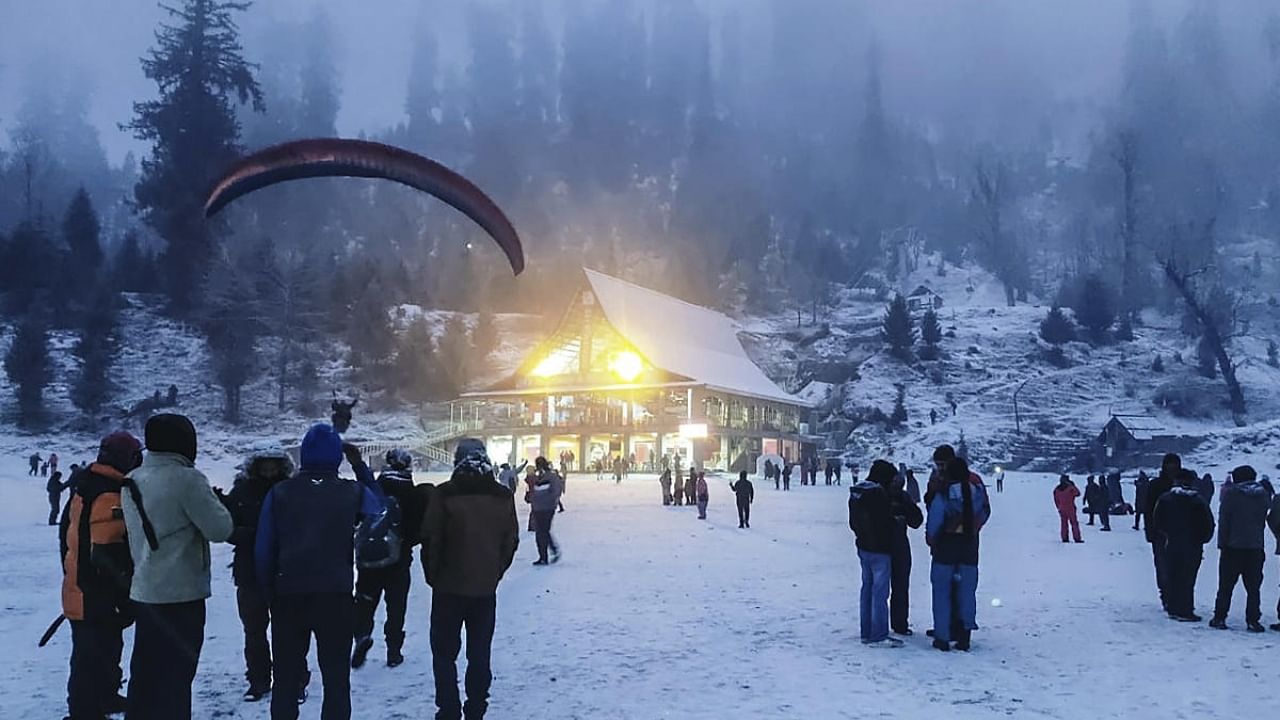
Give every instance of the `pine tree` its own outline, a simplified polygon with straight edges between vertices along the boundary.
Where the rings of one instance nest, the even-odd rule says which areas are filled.
[[[441,380],[437,366],[438,358],[429,323],[424,318],[420,317],[413,321],[398,339],[395,362],[396,394],[400,400],[419,406],[434,400],[441,399],[439,395]]]
[[[909,360],[911,356],[911,348],[915,341],[915,332],[912,319],[908,310],[906,300],[901,294],[897,294],[892,302],[888,305],[883,322],[882,336],[890,348],[892,354],[902,360]]]
[[[891,414],[888,419],[888,426],[891,428],[900,428],[907,421],[908,417],[907,411],[905,407],[905,398],[906,390],[905,385],[900,384],[896,386],[897,388],[897,393],[894,406]]]
[[[318,274],[314,265],[305,255],[295,252],[279,257],[273,255],[261,258],[255,265],[258,275],[258,299],[261,306],[265,333],[278,339],[273,362],[277,385],[277,410],[285,411],[288,391],[299,386],[299,364],[302,359],[302,349],[317,337],[323,318],[316,292]]]
[[[925,312],[922,318],[920,327],[921,339],[929,348],[935,348],[941,342],[942,336],[942,330],[936,312],[931,308]]]
[[[63,236],[69,251],[69,264],[77,274],[95,275],[103,261],[103,254],[100,242],[101,225],[86,189],[82,185],[73,198],[65,213],[62,226]]]
[[[203,196],[212,180],[239,156],[239,127],[231,100],[262,110],[262,93],[254,77],[254,67],[243,59],[235,14],[247,10],[251,3],[226,0],[185,0],[178,8],[165,7],[173,24],[162,24],[156,35],[157,44],[142,61],[143,73],[158,85],[158,99],[134,104],[134,119],[128,126],[138,139],[152,144],[151,155],[142,162],[142,176],[134,192],[144,219],[167,244],[159,262],[172,309],[181,316],[194,312],[204,272],[213,256],[214,238],[202,212]]]
[[[1075,340],[1075,327],[1073,321],[1055,304],[1040,324],[1040,335],[1045,341],[1054,345],[1059,345]]]
[[[53,379],[53,367],[49,353],[49,325],[44,313],[37,311],[27,313],[17,329],[4,361],[4,366],[10,382],[14,386],[19,412],[19,423],[25,426],[36,425],[44,419],[44,391]]]
[[[1277,343],[1273,340],[1269,340],[1267,347],[1267,363],[1272,367],[1280,367],[1280,348],[1277,347]]]
[[[262,307],[255,296],[252,271],[223,257],[210,273],[205,290],[205,305],[201,317],[215,382],[222,388],[224,395],[224,420],[235,425],[241,420],[243,386],[256,377],[260,369],[259,355],[257,343],[262,331]]]
[[[119,352],[118,326],[119,322],[119,293],[108,284],[102,283],[96,290],[83,318],[74,352],[80,363],[79,372],[72,385],[70,392],[72,402],[86,417],[92,417],[98,412],[109,397],[113,388],[110,372]]]
[[[1095,340],[1103,339],[1115,320],[1116,313],[1111,289],[1097,274],[1090,274],[1084,280],[1073,308],[1079,322]]]
[[[346,326],[346,335],[351,353],[351,364],[367,382],[384,383],[389,380],[386,365],[395,347],[395,332],[392,326],[387,304],[367,286],[353,304]]]
[[[469,357],[471,345],[466,326],[460,315],[455,314],[447,322],[438,343],[438,359],[437,370],[440,374],[439,387],[443,395],[455,398],[465,387],[473,375],[469,362]]]

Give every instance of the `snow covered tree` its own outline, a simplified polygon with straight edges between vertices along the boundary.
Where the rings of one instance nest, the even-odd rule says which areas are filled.
[[[184,0],[179,7],[163,6],[173,24],[162,24],[156,35],[156,45],[142,60],[143,73],[158,86],[158,98],[134,104],[134,117],[129,126],[136,138],[152,145],[151,155],[142,161],[142,176],[135,190],[136,201],[144,219],[167,244],[160,258],[163,282],[174,312],[187,316],[195,310],[203,273],[213,256],[214,239],[202,213],[204,195],[215,176],[239,156],[239,126],[231,100],[262,110],[262,93],[254,77],[254,67],[244,60],[234,15],[248,9],[250,2],[223,0]]]
[[[119,322],[119,293],[106,284],[101,284],[92,298],[82,319],[79,335],[73,351],[80,363],[79,371],[74,380],[70,392],[71,401],[86,417],[92,417],[98,412],[109,397],[113,388],[110,372],[119,352],[118,326]]]
[[[222,256],[209,273],[205,288],[205,303],[202,311],[201,322],[206,338],[214,380],[224,392],[224,420],[233,424],[240,423],[242,407],[241,393],[244,385],[257,376],[260,366],[257,342],[262,332],[262,309],[255,294],[252,272]]]
[[[95,275],[104,260],[100,240],[101,227],[98,216],[85,189],[82,185],[73,198],[64,216],[62,227],[63,237],[69,251],[69,263],[74,272]]]
[[[1073,321],[1055,304],[1040,324],[1040,336],[1047,342],[1054,345],[1059,345],[1075,340],[1075,327]]]
[[[392,326],[388,307],[372,288],[366,288],[359,296],[352,307],[346,325],[346,336],[350,351],[351,364],[366,381],[387,381],[384,364],[390,357],[395,346],[395,332]]]
[[[888,306],[882,325],[882,337],[889,347],[892,354],[902,360],[909,360],[911,356],[911,348],[915,341],[915,332],[912,319],[907,306],[906,299],[898,293]]]
[[[905,400],[906,388],[904,384],[899,384],[896,386],[897,392],[895,402],[892,412],[888,418],[888,427],[896,429],[901,428],[908,418],[907,411],[905,407]]]
[[[1097,274],[1090,274],[1083,279],[1079,292],[1075,294],[1073,307],[1077,319],[1095,341],[1101,341],[1114,322],[1116,315],[1111,289]]]
[[[441,399],[439,393],[440,379],[437,365],[438,357],[430,325],[424,317],[417,317],[398,338],[395,362],[395,392],[399,400],[419,406],[431,401]]]
[[[454,314],[447,322],[438,342],[437,362],[435,369],[439,377],[437,386],[442,394],[448,397],[455,397],[463,390],[473,374],[469,362],[471,343],[465,323],[460,315]]]
[[[19,410],[18,420],[21,425],[29,426],[39,423],[44,416],[44,391],[53,379],[53,367],[49,352],[49,324],[44,312],[30,311],[19,324],[4,360],[4,366],[10,382],[14,388]]]
[[[930,353],[936,356],[938,343],[939,344],[943,336],[942,330],[936,312],[931,308],[926,311],[921,320],[920,327],[920,333],[921,339],[929,350]]]
[[[285,411],[288,391],[298,385],[297,372],[305,347],[318,336],[323,316],[316,293],[318,274],[315,265],[302,253],[290,252],[277,258],[273,253],[255,264],[257,271],[258,299],[262,309],[264,332],[277,338],[278,342],[272,362],[276,376],[277,390],[277,410]]]

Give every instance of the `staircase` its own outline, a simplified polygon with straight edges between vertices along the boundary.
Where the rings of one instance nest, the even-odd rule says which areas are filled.
[[[1092,451],[1090,444],[1083,441],[1066,438],[1055,438],[1026,436],[1018,439],[1008,448],[1009,468],[1024,471],[1070,472],[1087,467]]]
[[[453,467],[453,457],[447,446],[450,441],[464,436],[480,428],[480,423],[475,421],[452,421],[428,430],[424,427],[424,432],[398,443],[386,442],[356,443],[365,458],[382,457],[388,451],[395,448],[405,449],[432,464]]]

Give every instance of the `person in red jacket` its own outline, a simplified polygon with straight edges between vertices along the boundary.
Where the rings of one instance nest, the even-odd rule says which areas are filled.
[[[1067,474],[1062,474],[1058,485],[1053,492],[1054,503],[1060,517],[1060,529],[1061,537],[1063,544],[1069,542],[1068,529],[1070,529],[1076,543],[1083,543],[1075,501],[1080,495],[1080,491]]]

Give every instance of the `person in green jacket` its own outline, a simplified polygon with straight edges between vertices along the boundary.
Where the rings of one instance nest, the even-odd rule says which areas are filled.
[[[128,474],[122,508],[135,569],[130,594],[137,618],[129,684],[127,717],[131,720],[185,720],[191,718],[191,689],[204,639],[205,601],[210,595],[211,569],[210,542],[226,542],[233,532],[233,517],[212,490],[205,475],[194,467],[197,445],[196,431],[190,420],[182,415],[164,414],[153,416],[145,426],[146,455],[141,466]]]

